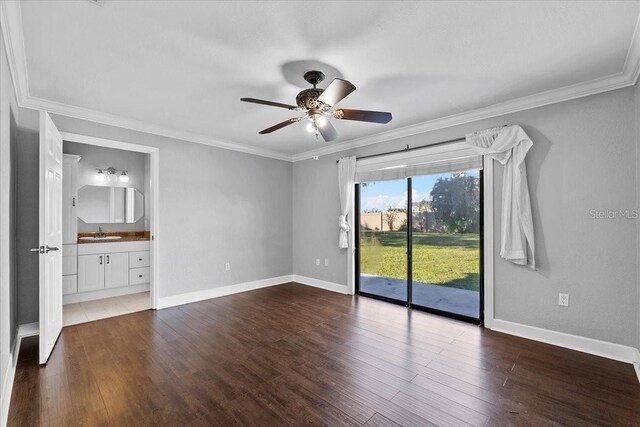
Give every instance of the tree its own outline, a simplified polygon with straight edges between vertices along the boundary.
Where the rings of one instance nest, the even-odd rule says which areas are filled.
[[[428,222],[429,202],[425,199],[418,203],[417,212],[413,212],[413,231],[419,231],[424,232],[428,231]]]
[[[432,188],[431,195],[431,206],[435,214],[436,220],[442,224],[446,232],[453,233],[477,233],[479,230],[479,178],[474,176],[468,176],[461,173],[449,178],[439,178]]]
[[[398,210],[396,209],[389,208],[388,210],[387,208],[386,216],[385,220],[386,220],[389,231],[394,231],[394,223],[397,216]]]

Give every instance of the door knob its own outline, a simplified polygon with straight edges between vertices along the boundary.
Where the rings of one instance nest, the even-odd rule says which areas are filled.
[[[52,247],[47,245],[45,248],[45,246],[41,246],[37,248],[32,248],[31,247],[30,252],[37,252],[41,254],[47,253],[51,251],[57,251],[60,249],[57,247]]]

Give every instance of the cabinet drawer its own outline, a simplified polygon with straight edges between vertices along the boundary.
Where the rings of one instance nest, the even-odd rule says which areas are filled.
[[[75,256],[64,256],[62,257],[63,263],[63,275],[73,275],[77,274],[77,256],[73,255]]]
[[[77,293],[77,275],[69,275],[67,276],[63,276],[62,280],[63,288],[63,295],[65,295]]]
[[[150,267],[144,267],[142,268],[133,268],[129,270],[129,285],[141,284],[150,282]]]
[[[137,252],[129,252],[129,268],[150,267],[150,251],[139,251]]]

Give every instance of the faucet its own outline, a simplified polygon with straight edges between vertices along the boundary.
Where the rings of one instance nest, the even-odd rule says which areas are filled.
[[[106,235],[107,234],[103,232],[102,227],[99,227],[99,229],[98,233],[95,234],[95,237],[105,237]]]

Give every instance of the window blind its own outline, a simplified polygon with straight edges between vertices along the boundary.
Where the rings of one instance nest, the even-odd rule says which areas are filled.
[[[437,174],[451,172],[457,172],[474,169],[483,169],[483,157],[475,153],[472,147],[463,140],[462,141],[433,147],[427,147],[415,150],[365,159],[357,160],[355,178],[356,182],[361,182],[397,180],[413,176]]]

